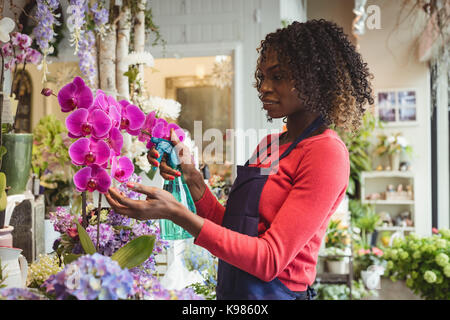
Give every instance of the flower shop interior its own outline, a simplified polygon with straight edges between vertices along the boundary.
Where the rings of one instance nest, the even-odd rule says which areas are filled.
[[[0,299],[161,299],[216,300],[218,258],[194,243],[192,236],[172,237],[165,233],[169,226],[158,220],[135,220],[115,213],[102,193],[111,183],[130,199],[138,199],[140,195],[126,188],[127,180],[167,190],[167,183],[147,159],[148,146],[155,141],[134,126],[139,117],[148,120],[150,114],[179,129],[205,182],[221,204],[225,204],[236,174],[236,165],[244,164],[261,138],[269,132],[282,132],[285,128],[282,119],[266,120],[254,83],[254,74],[258,56],[256,49],[266,35],[293,22],[322,18],[340,24],[371,70],[374,102],[365,113],[359,133],[337,132],[349,150],[350,174],[346,196],[331,218],[317,259],[315,287],[318,300],[450,300],[450,177],[448,80],[449,2],[442,0],[263,0],[100,0],[8,0],[0,2],[0,39],[2,48],[0,166]],[[108,130],[98,115],[111,100],[121,107],[108,112]],[[84,98],[99,104],[98,110],[74,109]],[[249,130],[266,132],[254,138],[242,138]],[[210,151],[208,145],[213,140],[221,142],[220,147]],[[111,177],[101,166],[111,160]],[[86,132],[101,140],[95,143],[84,137]],[[91,183],[94,176],[110,183]],[[103,276],[94,275],[93,265],[103,272]]]

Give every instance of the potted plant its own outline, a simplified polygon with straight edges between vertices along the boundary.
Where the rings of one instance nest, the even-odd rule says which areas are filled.
[[[385,275],[395,282],[399,280],[405,281],[406,286],[416,294],[428,300],[450,300],[450,229],[444,229],[438,230],[434,229],[432,236],[426,237],[421,237],[413,233],[407,235],[404,239],[398,238],[394,240],[392,247],[386,249],[383,257],[387,260]]]
[[[349,271],[349,265],[347,257],[348,256],[347,252],[340,248],[334,247],[329,247],[325,249],[326,258],[325,259],[328,272],[335,274],[347,274]]]
[[[400,164],[400,160],[402,153],[406,153],[410,157],[412,154],[412,149],[408,142],[401,133],[396,133],[388,136],[384,134],[378,135],[379,142],[376,147],[375,153],[380,156],[388,155],[390,163],[391,169],[395,171],[399,170]]]
[[[349,200],[349,209],[351,212],[352,222],[356,229],[360,229],[361,235],[361,243],[363,248],[367,249],[371,247],[371,234],[375,231],[376,227],[380,225],[382,221],[381,222],[380,216],[376,213],[373,205],[369,204],[364,204],[359,200]]]
[[[19,133],[17,126],[17,115],[21,113],[22,105],[18,103],[12,125],[8,123],[2,125],[2,130],[5,130],[2,143],[8,151],[4,157],[1,166],[1,171],[5,172],[10,188],[9,195],[22,193],[25,189],[30,175],[31,167],[32,134],[28,133]],[[7,40],[0,49],[2,58],[2,81],[5,70],[11,70],[12,74],[12,80],[11,84],[15,83],[15,79],[19,76],[18,87],[20,88],[27,64],[38,64],[41,59],[41,54],[36,50],[31,48],[32,40],[28,35],[17,32],[14,32]],[[9,98],[13,97],[12,84]],[[2,93],[3,91],[3,80],[2,82]],[[20,64],[20,71],[18,69]]]

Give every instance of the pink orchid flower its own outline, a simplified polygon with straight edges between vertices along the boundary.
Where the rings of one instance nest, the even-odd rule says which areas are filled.
[[[86,191],[93,192],[97,190],[102,193],[106,193],[111,184],[111,178],[106,170],[99,166],[95,164],[85,167],[81,169],[74,175],[73,180],[77,190],[81,192]]]
[[[70,147],[68,152],[73,164],[80,166],[83,165],[89,165],[93,164],[102,165],[108,161],[110,154],[110,149],[108,145],[105,141],[101,140],[95,141],[94,139],[82,138],[73,143]]]
[[[94,109],[91,113],[86,109],[77,109],[67,117],[66,122],[66,126],[69,132],[69,136],[73,138],[85,137],[91,135],[96,139],[102,139],[107,137],[112,125],[111,120],[107,114],[103,111],[99,109]]]
[[[73,81],[65,85],[58,93],[58,101],[61,107],[61,112],[69,112],[75,109],[79,108],[83,108],[87,109],[92,106],[93,100],[93,95],[90,88],[87,86],[81,77],[75,77]]]
[[[122,106],[111,96],[107,96],[103,91],[99,89],[96,93],[96,96],[94,100],[93,104],[90,108],[91,110],[96,109],[100,109],[109,115],[111,119],[113,127],[119,128],[121,120],[121,110]]]
[[[146,118],[144,112],[138,107],[132,104],[126,100],[122,100],[119,102],[122,107],[121,111],[121,115],[120,130],[126,130],[129,134],[134,136],[138,136]]]
[[[152,119],[151,112],[146,120],[143,130],[151,134],[150,138],[152,137],[165,139],[171,141],[170,135],[171,133],[171,129],[174,129],[176,135],[181,142],[185,140],[185,134],[183,130],[177,124],[173,123],[168,123],[165,119],[161,118]],[[147,148],[149,149],[153,147],[155,144],[148,139],[147,138],[143,138],[144,141],[147,141]]]
[[[116,156],[120,155],[122,147],[124,142],[123,137],[119,129],[115,127],[112,127],[110,131],[108,136],[105,141],[107,142],[111,150],[111,156],[115,155]]]
[[[111,160],[111,176],[115,178],[117,181],[122,182],[122,183],[127,181],[134,171],[134,166],[132,162],[129,158],[125,157],[121,157],[121,158],[117,160],[117,157],[113,156]]]
[[[141,129],[142,129],[138,136],[138,140],[142,142],[146,142],[150,141],[151,137],[149,134],[143,132],[141,131],[145,131],[151,134],[152,129],[155,121],[156,119],[156,111],[153,111],[146,115],[146,117],[144,123]]]

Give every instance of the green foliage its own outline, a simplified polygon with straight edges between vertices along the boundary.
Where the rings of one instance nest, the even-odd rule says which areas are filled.
[[[317,295],[316,300],[349,300],[350,296],[350,290],[348,286],[344,284],[333,285],[327,284],[321,284],[319,283],[314,285],[315,290],[317,291]],[[352,300],[360,300],[372,296],[377,296],[377,292],[374,290],[367,290],[364,285],[361,279],[358,281],[352,280]]]
[[[361,196],[359,194],[360,186],[360,180],[361,172],[366,171],[372,171],[372,165],[371,158],[368,152],[368,150],[371,144],[369,140],[377,124],[376,119],[371,112],[366,112],[363,117],[360,129],[356,132],[345,132],[336,128],[336,130],[346,145],[349,152],[350,164],[350,175],[349,184],[347,189],[347,193],[350,199],[357,199]]]
[[[353,199],[349,199],[349,210],[351,214],[352,225],[354,226],[354,231],[359,230],[361,233],[361,241],[359,241],[362,247],[366,248],[370,247],[369,239],[367,239],[368,234],[373,232],[377,226],[381,224],[380,216],[376,213],[374,205],[370,204],[364,204],[359,200]]]
[[[77,254],[65,253],[67,254],[63,254],[63,258],[64,262],[65,265],[69,264],[74,261],[78,259],[81,255],[82,254]]]
[[[4,271],[6,267],[7,266],[3,267],[1,263],[1,258],[0,260],[0,289],[6,287],[6,285],[4,283],[6,279],[6,275],[4,275]]]
[[[184,258],[183,262],[188,270],[191,271],[195,270],[199,272],[204,279],[204,283],[196,283],[191,286],[197,294],[203,295],[207,300],[212,300],[216,299],[217,272],[218,270],[218,259],[205,249],[194,245],[190,245],[185,249]]]
[[[111,257],[111,259],[117,261],[121,268],[133,268],[138,266],[148,259],[152,253],[155,242],[155,236],[145,235],[137,238],[131,241],[121,248],[114,253]]]
[[[410,234],[403,239],[398,238],[394,240],[392,247],[386,249],[383,256],[387,261],[386,271],[385,275],[390,277],[391,281],[406,280],[406,284],[414,293],[419,295],[428,300],[450,300],[450,229],[441,229],[438,234],[433,235],[430,237],[420,237],[415,234]]]
[[[41,185],[45,187],[44,193],[47,207],[60,206],[64,206],[69,204],[73,188],[72,178],[76,168],[72,164],[68,152],[71,141],[67,134],[67,130],[64,124],[53,115],[49,115],[42,118],[34,129],[33,134],[32,164],[33,172],[39,177]]]
[[[63,171],[67,164],[71,162],[68,152],[68,148],[71,142],[67,135],[67,129],[63,122],[59,120],[53,115],[49,115],[42,118],[34,129],[33,132],[33,136],[32,165],[34,173],[41,177],[45,170],[48,169],[52,171]],[[67,180],[72,177],[66,177]]]
[[[0,172],[0,211],[4,211],[6,209],[7,203],[6,184],[6,177],[4,173],[2,172]]]
[[[341,220],[330,220],[326,233],[325,240],[325,244],[326,248],[333,247],[343,249],[348,246],[349,242],[349,234],[346,227],[341,227]]]
[[[77,220],[78,219],[73,219],[77,226],[77,229],[81,245],[86,254],[94,254],[96,251],[95,246],[89,236],[87,232],[80,224]]]
[[[7,153],[7,150],[5,146],[0,146],[0,162],[1,164],[1,160],[3,156]]]

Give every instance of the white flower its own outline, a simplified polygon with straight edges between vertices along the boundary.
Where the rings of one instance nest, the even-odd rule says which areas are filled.
[[[408,146],[408,142],[407,141],[404,137],[400,136],[398,136],[397,139],[397,143],[403,148],[407,147]]]
[[[132,153],[132,157],[135,158],[139,156],[143,153],[147,151],[146,145],[142,142],[136,139],[132,144],[129,151]]]
[[[395,140],[396,140],[394,136],[390,135],[392,136],[390,136],[387,138],[387,142],[391,144],[395,142]]]
[[[132,65],[143,64],[153,68],[154,65],[154,59],[150,52],[132,52],[126,57],[125,61],[127,65]]]
[[[11,33],[15,26],[15,25],[14,21],[11,18],[5,17],[4,18],[0,20],[0,41],[5,42],[5,43],[11,40],[10,39],[9,33]]]
[[[151,169],[151,166],[147,159],[146,155],[141,155],[143,156],[136,157],[135,160],[137,165],[138,165],[140,169],[146,173]]]
[[[148,113],[152,111],[156,111],[158,116],[164,118],[177,119],[181,110],[181,104],[175,100],[160,98],[162,97],[151,96],[147,101],[144,106],[144,112]]]

